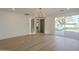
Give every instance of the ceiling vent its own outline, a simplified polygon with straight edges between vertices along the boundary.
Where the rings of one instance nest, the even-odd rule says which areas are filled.
[[[31,14],[28,13],[23,14],[27,16]]]

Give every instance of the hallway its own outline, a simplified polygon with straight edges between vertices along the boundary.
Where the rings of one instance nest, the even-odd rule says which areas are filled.
[[[50,35],[44,34],[37,34],[35,35],[31,35],[18,37],[6,39],[4,40],[0,40],[0,50],[3,51],[78,51],[79,49],[79,40],[72,39],[64,37],[61,37],[52,35],[48,34]]]

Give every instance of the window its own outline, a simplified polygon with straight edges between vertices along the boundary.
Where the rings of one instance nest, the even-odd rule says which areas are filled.
[[[62,17],[56,17],[55,20],[55,26],[56,30],[60,31],[65,30],[63,31],[68,31],[79,32],[79,15],[73,15],[75,16]]]

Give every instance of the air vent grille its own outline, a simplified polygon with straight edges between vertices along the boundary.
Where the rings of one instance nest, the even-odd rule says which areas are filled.
[[[29,13],[25,13],[24,15],[31,15]]]

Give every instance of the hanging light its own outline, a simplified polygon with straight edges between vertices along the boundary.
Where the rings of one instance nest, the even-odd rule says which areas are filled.
[[[37,8],[35,12],[37,13],[35,14],[35,18],[46,18],[46,15],[47,15],[47,9],[44,9],[44,8]],[[37,12],[36,12],[37,11]]]
[[[38,11],[38,16],[39,18],[43,18],[44,17],[42,8],[40,8],[38,9],[39,13]]]

